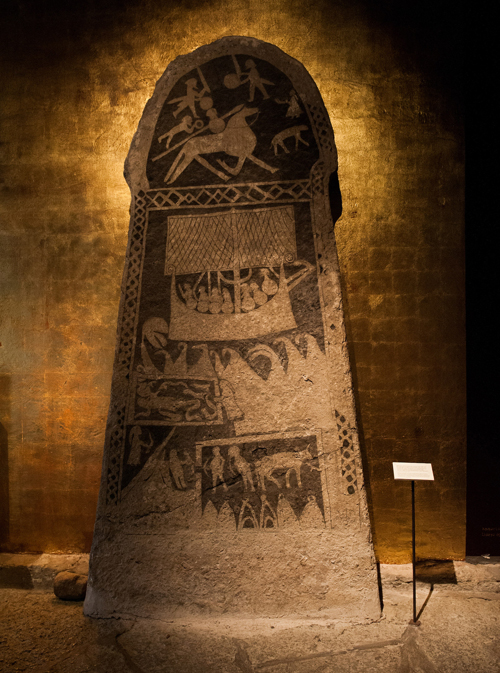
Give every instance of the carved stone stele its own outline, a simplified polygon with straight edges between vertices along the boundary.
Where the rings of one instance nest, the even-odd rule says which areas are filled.
[[[125,173],[132,195],[130,231],[122,288],[117,343],[102,476],[85,611],[91,617],[132,614],[162,618],[199,614],[300,615],[335,617],[378,617],[380,608],[346,343],[334,229],[341,207],[334,136],[318,90],[303,66],[274,46],[251,38],[227,37],[174,60],[159,81],[132,142]]]

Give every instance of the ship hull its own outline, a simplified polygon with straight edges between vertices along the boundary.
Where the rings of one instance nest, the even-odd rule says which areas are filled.
[[[266,304],[246,313],[220,314],[203,313],[189,308],[179,299],[176,288],[176,275],[172,274],[171,289],[171,317],[169,338],[173,340],[186,341],[200,341],[207,342],[249,339],[293,329],[297,326],[292,310],[290,299],[284,272],[282,267],[280,274],[279,288],[275,295]]]

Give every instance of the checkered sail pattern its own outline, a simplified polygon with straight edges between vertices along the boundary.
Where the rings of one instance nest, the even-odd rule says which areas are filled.
[[[166,256],[166,274],[174,273],[178,275],[201,272],[208,270],[215,271],[230,270],[236,268],[273,267],[292,261],[296,258],[296,248],[293,206],[224,213],[207,214],[196,216],[169,217]]]

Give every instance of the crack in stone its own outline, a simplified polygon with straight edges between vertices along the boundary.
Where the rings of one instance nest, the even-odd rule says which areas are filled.
[[[169,510],[151,511],[145,513],[134,517],[133,522],[136,522],[141,520],[152,515],[158,514],[167,516],[171,514],[177,510],[185,506],[185,504],[181,504]]]
[[[310,654],[299,657],[286,658],[271,660],[255,665],[254,670],[255,671],[284,664],[297,663],[310,660],[347,654],[348,652],[376,649],[381,649],[387,647],[402,645],[402,639],[393,639],[389,640],[369,643],[353,646],[342,650],[334,651],[328,651]],[[246,670],[242,669],[243,673],[247,673]]]
[[[227,479],[222,480],[218,482],[215,486],[209,486],[203,489],[202,493],[204,494],[214,490],[221,486],[223,484],[225,484],[231,486],[235,484],[238,480],[240,478],[240,474],[238,476]]]
[[[114,639],[114,643],[117,649],[122,656],[124,660],[129,669],[133,673],[145,673],[145,671],[136,664],[124,646],[120,643],[118,639],[123,635],[129,631],[130,629],[126,631],[115,635]]]

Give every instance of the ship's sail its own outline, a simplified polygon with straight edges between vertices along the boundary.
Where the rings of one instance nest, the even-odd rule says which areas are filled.
[[[172,216],[168,218],[168,229],[165,270],[166,276],[173,273],[177,275],[259,267],[277,267],[284,263],[288,263],[296,259],[296,248],[294,214],[292,206],[244,210],[239,210],[231,212],[183,216]]]
[[[251,338],[295,328],[296,324],[291,307],[288,284],[284,271],[284,263],[294,263],[297,255],[295,233],[294,211],[292,206],[245,210],[240,208],[231,212],[169,217],[166,253],[165,273],[172,276],[171,295],[170,338],[176,340],[226,340]],[[200,274],[195,285],[179,283],[177,288],[176,278],[190,274]],[[252,272],[256,267],[260,269],[260,276],[266,279],[259,287]],[[275,267],[280,267],[279,286],[268,277],[270,272],[278,279]],[[246,281],[253,277],[253,281],[249,286]],[[180,300],[178,289],[185,301]]]

